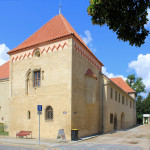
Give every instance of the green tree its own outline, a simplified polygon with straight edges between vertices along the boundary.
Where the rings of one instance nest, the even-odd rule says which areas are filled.
[[[137,79],[133,73],[132,75],[128,75],[126,82],[136,93],[136,97],[138,97],[140,93],[145,92],[147,92],[145,90],[145,86],[142,80],[144,80],[140,77],[138,78]]]
[[[143,119],[144,107],[143,102],[142,104],[143,100],[143,97],[139,95],[137,98],[136,103],[136,111],[137,121],[138,123],[142,123]]]
[[[142,92],[146,92],[145,90],[145,86],[143,82],[141,77],[137,78],[136,78],[134,74],[130,75],[128,75],[126,82],[136,93],[136,111],[137,121],[138,123],[142,123],[143,118],[143,114],[144,114],[146,109],[146,105],[144,105],[148,102],[147,101],[145,102],[144,98],[140,95]]]
[[[142,101],[143,111],[144,114],[150,114],[150,92],[147,97]]]
[[[150,0],[90,0],[90,5],[87,10],[89,15],[92,16],[92,23],[101,26],[105,24],[109,27],[110,30],[113,30],[117,35],[117,39],[125,41],[129,41],[129,44],[133,46],[134,45],[139,47],[146,42],[145,41],[145,40],[149,33],[149,31],[145,29],[145,26],[144,26],[147,22],[148,21],[147,16],[148,15],[147,10],[150,6]]]

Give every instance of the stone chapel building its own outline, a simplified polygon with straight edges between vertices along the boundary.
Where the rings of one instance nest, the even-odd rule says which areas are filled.
[[[32,131],[32,135],[34,138],[38,137],[39,124],[38,123],[37,105],[42,105],[43,109],[41,116],[41,138],[56,139],[59,129],[64,129],[65,133],[67,139],[71,139],[71,129],[79,129],[79,138],[104,132],[105,133],[124,128],[128,128],[134,126],[136,121],[135,91],[130,88],[121,78],[116,78],[110,79],[101,73],[103,64],[91,51],[61,13],[53,18],[37,31],[17,47],[8,52],[10,59],[6,64],[0,66],[0,100],[1,110],[7,111],[1,117],[0,113],[0,119],[7,114],[4,118],[8,121],[9,129],[9,136],[16,136],[16,132],[23,130],[27,130]],[[7,106],[8,110],[2,108]],[[9,94],[9,98],[5,96]],[[5,104],[5,101],[10,102]]]

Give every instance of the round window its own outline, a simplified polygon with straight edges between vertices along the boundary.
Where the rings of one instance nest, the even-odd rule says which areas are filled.
[[[37,49],[34,53],[35,58],[36,57],[40,57],[40,51],[38,50]]]

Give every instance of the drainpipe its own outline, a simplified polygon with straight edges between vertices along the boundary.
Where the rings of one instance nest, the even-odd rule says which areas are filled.
[[[10,59],[11,65],[11,99],[12,97],[12,63],[13,63],[12,59]]]
[[[102,133],[104,133],[104,90],[105,86],[109,84],[110,82],[111,81],[107,80],[107,83],[102,85]]]

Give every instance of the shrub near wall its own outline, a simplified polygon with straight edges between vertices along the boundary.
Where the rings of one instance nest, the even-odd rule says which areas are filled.
[[[0,123],[0,135],[8,135],[8,132],[6,132],[6,125],[4,123]]]

